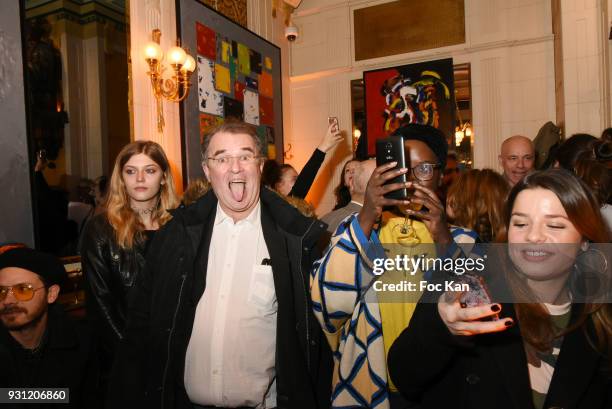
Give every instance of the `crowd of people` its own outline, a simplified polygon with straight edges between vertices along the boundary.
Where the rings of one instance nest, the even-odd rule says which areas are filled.
[[[192,181],[181,200],[177,195],[168,160],[159,144],[148,141],[132,142],[120,151],[109,179],[96,182],[97,199],[80,232],[79,247],[86,288],[86,320],[73,322],[57,303],[67,273],[57,257],[18,245],[0,247],[0,359],[4,362],[0,386],[12,388],[70,388],[70,408],[255,408],[259,409],[366,408],[397,409],[420,408],[612,408],[612,253],[610,249],[612,226],[612,129],[599,137],[575,134],[546,153],[546,167],[536,170],[536,150],[531,139],[516,134],[502,142],[499,158],[502,174],[490,169],[461,169],[442,131],[429,126],[410,124],[394,131],[403,143],[409,166],[401,169],[395,162],[377,165],[375,159],[351,158],[340,169],[334,210],[318,218],[305,198],[324,159],[344,137],[333,124],[302,171],[262,158],[262,142],[251,125],[229,121],[211,130],[201,144],[203,178]],[[437,285],[461,278],[463,272],[415,264],[414,270],[386,266],[396,260],[438,260],[452,265],[496,254],[484,273],[472,276],[481,286],[464,289]],[[404,188],[409,195],[394,199],[387,194]],[[594,254],[596,262],[581,263],[586,254]]]

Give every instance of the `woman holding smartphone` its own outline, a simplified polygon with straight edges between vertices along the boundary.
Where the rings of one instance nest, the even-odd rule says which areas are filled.
[[[469,307],[462,306],[460,293],[428,294],[421,300],[408,327],[392,345],[388,358],[388,366],[392,380],[405,397],[420,408],[460,407],[465,408],[610,408],[612,404],[612,311],[605,297],[583,297],[587,279],[579,260],[590,250],[599,260],[599,290],[609,291],[609,265],[604,252],[592,249],[594,243],[606,243],[609,239],[596,199],[584,184],[568,171],[557,169],[531,173],[513,188],[508,199],[506,216],[508,251],[504,252],[507,262],[495,265],[513,295],[503,300],[514,302],[486,304]],[[500,293],[492,292],[492,298],[500,300]]]
[[[291,196],[302,199],[306,197],[327,154],[330,151],[342,141],[343,137],[336,118],[334,121],[329,120],[329,125],[325,135],[299,174],[290,164],[278,164],[274,159],[266,160],[262,172],[262,183],[269,188],[275,190],[279,193],[285,196]]]
[[[161,146],[151,141],[137,141],[127,145],[121,150],[116,159],[108,190],[105,211],[93,217],[85,228],[81,249],[82,263],[87,293],[87,314],[101,338],[102,365],[110,368],[116,346],[123,337],[130,291],[144,265],[147,247],[156,231],[172,218],[167,211],[178,206],[173,180],[168,160]]]

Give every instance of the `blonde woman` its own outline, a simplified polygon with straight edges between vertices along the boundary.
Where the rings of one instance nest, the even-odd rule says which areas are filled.
[[[111,365],[115,349],[123,334],[130,291],[144,265],[147,248],[155,232],[172,218],[168,210],[179,206],[168,161],[161,146],[152,141],[137,141],[127,145],[121,150],[116,159],[107,194],[106,211],[95,216],[86,227],[81,247],[82,265],[86,282],[87,298],[87,313],[101,337],[103,365]]]

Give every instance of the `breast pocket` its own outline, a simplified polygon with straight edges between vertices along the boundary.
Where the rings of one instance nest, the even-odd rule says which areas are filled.
[[[249,304],[261,310],[270,311],[276,311],[277,303],[276,295],[273,276],[272,267],[267,265],[257,265],[253,267],[247,300]]]

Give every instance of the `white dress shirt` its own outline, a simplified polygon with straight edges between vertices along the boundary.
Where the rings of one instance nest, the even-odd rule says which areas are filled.
[[[236,223],[217,205],[216,216],[209,250],[205,291],[197,305],[193,328],[186,355],[184,378],[186,391],[192,403],[222,407],[251,406],[261,408],[276,407],[275,359],[276,346],[277,302],[271,266],[262,264],[269,256],[261,225],[260,207],[259,203],[248,217]]]

